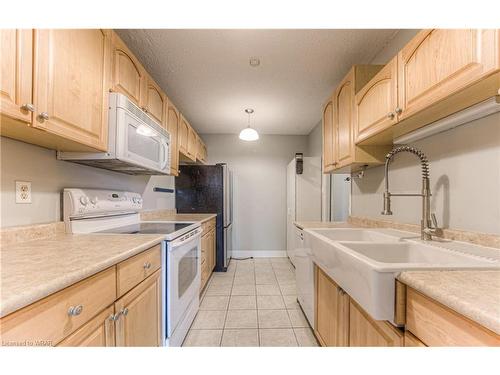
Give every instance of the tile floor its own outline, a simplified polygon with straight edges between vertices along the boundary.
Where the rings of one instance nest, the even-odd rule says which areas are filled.
[[[182,346],[314,346],[318,345],[310,327],[297,302],[294,269],[288,258],[257,258],[245,260],[232,260],[227,273],[214,273],[206,289],[200,304],[200,309]]]

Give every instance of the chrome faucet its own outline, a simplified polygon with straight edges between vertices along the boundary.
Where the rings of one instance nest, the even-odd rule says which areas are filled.
[[[385,189],[383,197],[384,201],[384,206],[381,215],[392,215],[391,206],[391,196],[422,196],[422,209],[421,232],[421,240],[432,240],[432,236],[437,234],[439,231],[435,214],[430,212],[430,201],[431,193],[430,188],[428,159],[422,151],[410,146],[399,146],[387,154],[385,159]],[[392,193],[389,190],[389,181],[388,176],[389,164],[395,155],[402,152],[408,152],[415,155],[420,159],[422,171],[422,191],[420,194],[416,193],[412,194]]]

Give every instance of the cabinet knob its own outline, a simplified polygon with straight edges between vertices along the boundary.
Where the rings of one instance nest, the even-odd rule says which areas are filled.
[[[395,110],[396,114],[400,115],[401,114],[403,110],[399,107],[398,106]]]
[[[146,262],[143,266],[144,270],[145,268],[146,270],[151,268],[151,264],[150,262]]]
[[[80,315],[83,309],[83,305],[78,305],[76,306],[71,306],[68,310],[68,315],[71,316],[76,316]]]
[[[387,115],[388,118],[392,120],[392,118],[393,120],[395,116],[394,112],[389,112]]]
[[[34,112],[35,110],[35,109],[34,105],[30,103],[26,103],[21,106],[21,109],[31,112]]]
[[[125,308],[121,310],[121,315],[126,316],[128,315],[128,310],[129,312],[128,308]]]
[[[49,116],[47,112],[42,112],[39,114],[39,118],[43,120],[49,120]]]

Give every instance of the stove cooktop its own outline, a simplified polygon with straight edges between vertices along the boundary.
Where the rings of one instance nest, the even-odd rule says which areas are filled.
[[[152,223],[144,222],[133,224],[109,229],[101,231],[95,232],[101,234],[103,233],[114,234],[170,234],[185,228],[193,224],[194,223],[160,223],[156,222]]]

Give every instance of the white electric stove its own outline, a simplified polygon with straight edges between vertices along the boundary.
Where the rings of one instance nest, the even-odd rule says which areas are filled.
[[[201,228],[199,222],[149,221],[141,221],[139,212],[142,208],[142,196],[137,193],[111,190],[91,189],[64,189],[63,196],[63,207],[66,232],[84,234],[89,233],[106,235],[111,234],[136,235],[149,234],[160,234],[165,236],[162,242],[162,314],[163,318],[162,327],[163,345],[168,346],[181,346],[199,307],[199,296],[201,268],[200,262],[201,254]]]

